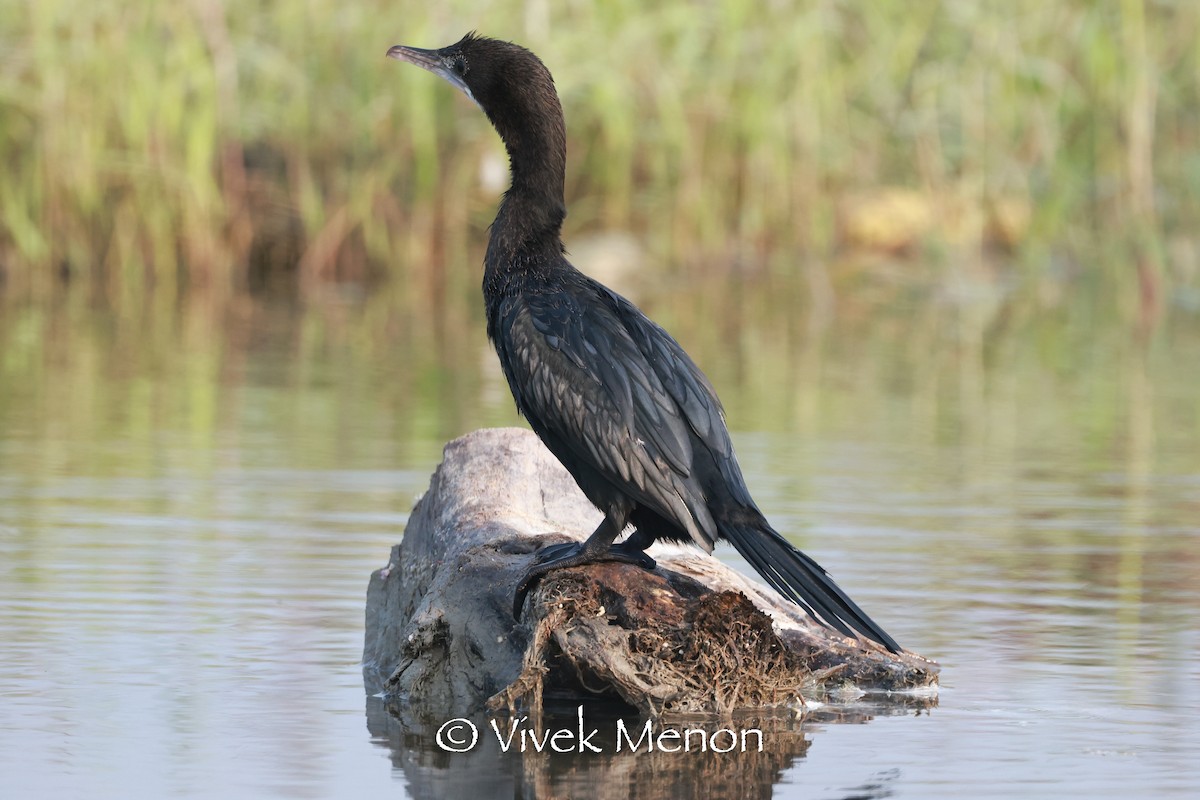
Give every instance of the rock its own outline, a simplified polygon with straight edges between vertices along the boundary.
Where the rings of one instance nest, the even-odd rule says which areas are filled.
[[[363,666],[367,691],[434,712],[509,708],[539,716],[544,700],[603,697],[653,715],[796,706],[811,698],[883,692],[934,695],[939,666],[914,654],[892,654],[871,643],[848,639],[810,621],[798,608],[697,549],[657,544],[649,551],[659,565],[652,573],[626,564],[607,563],[550,572],[529,595],[521,624],[511,618],[512,593],[533,552],[548,542],[586,539],[602,519],[561,465],[529,430],[488,428],[449,442],[428,491],[417,503],[401,543],[393,548],[388,565],[372,574],[368,588]]]

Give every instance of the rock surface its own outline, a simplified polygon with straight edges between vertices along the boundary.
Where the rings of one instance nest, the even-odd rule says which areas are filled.
[[[587,538],[601,519],[566,471],[529,430],[487,428],[450,442],[428,490],[414,508],[402,542],[393,548],[388,565],[371,575],[367,596],[364,676],[368,691],[431,713],[505,709],[540,715],[544,700],[605,697],[650,714],[712,712],[802,705],[804,698],[847,697],[880,692],[933,697],[939,666],[914,654],[893,655],[873,644],[848,639],[809,621],[800,609],[699,550],[664,544],[650,548],[659,565],[652,573],[630,565],[607,563],[549,573],[529,595],[521,624],[511,618],[512,593],[533,552],[546,543]]]

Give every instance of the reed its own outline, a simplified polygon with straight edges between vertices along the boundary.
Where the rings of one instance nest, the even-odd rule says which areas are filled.
[[[426,75],[383,60],[390,43],[445,44],[470,28],[526,43],[551,65],[563,95],[570,133],[568,237],[600,230],[627,230],[645,244],[668,280],[672,269],[789,277],[864,248],[906,254],[934,284],[953,285],[965,275],[994,275],[988,253],[1010,254],[1001,271],[1034,294],[1069,280],[1128,314],[1146,313],[1175,291],[1196,292],[1200,185],[1200,5],[1182,0],[939,3],[932,0],[715,0],[707,4],[612,1],[447,3],[380,2],[230,3],[219,0],[109,4],[44,0],[0,7],[0,154],[0,273],[10,294],[47,300],[66,284],[86,287],[124,308],[200,286],[220,300],[276,280],[310,294],[332,285],[382,283],[412,310],[469,291],[474,279],[444,265],[474,259],[497,193],[480,169],[503,155],[481,114]],[[828,278],[839,295],[857,290],[837,266]]]

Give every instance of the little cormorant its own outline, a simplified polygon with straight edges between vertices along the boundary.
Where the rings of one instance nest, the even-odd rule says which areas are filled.
[[[554,569],[603,561],[623,561],[651,570],[656,562],[643,552],[655,540],[690,541],[710,553],[718,540],[726,539],[770,585],[824,624],[850,636],[863,635],[898,653],[900,646],[841,590],[815,561],[791,545],[771,527],[752,500],[735,457],[720,404],[712,385],[677,342],[629,301],[575,269],[565,257],[559,229],[564,218],[565,122],[551,73],[533,53],[514,44],[470,34],[454,44],[436,51],[396,45],[386,55],[430,70],[467,94],[485,113],[504,142],[510,161],[512,183],[491,226],[483,278],[488,330],[519,411],[605,518],[586,542],[542,547],[516,589],[513,613],[519,619],[525,595],[538,578]],[[621,544],[613,544],[629,524],[635,529]]]

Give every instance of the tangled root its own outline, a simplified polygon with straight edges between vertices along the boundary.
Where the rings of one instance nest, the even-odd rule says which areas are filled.
[[[831,681],[844,682],[837,665],[824,664],[815,672],[804,644],[785,641],[774,629],[771,619],[739,592],[710,590],[690,578],[672,573],[646,573],[628,565],[604,564],[582,569],[567,569],[549,574],[529,597],[525,617],[533,629],[519,677],[489,700],[489,708],[515,713],[518,707],[539,716],[545,696],[608,696],[649,715],[707,713],[728,714],[738,707],[774,708],[803,706],[803,695],[821,695]]]

